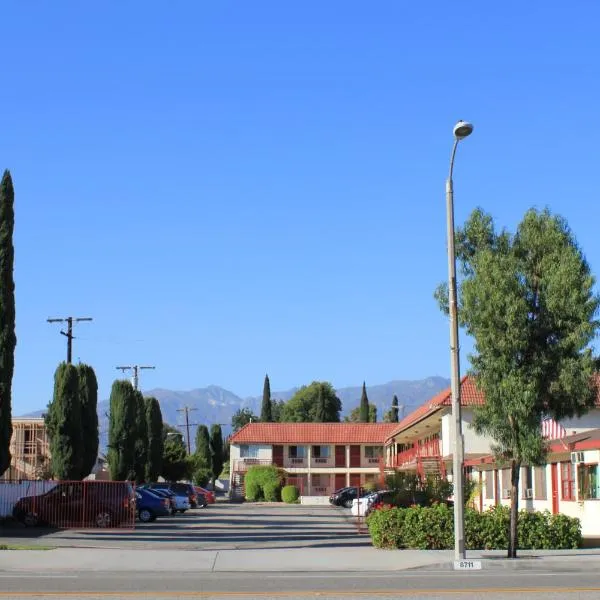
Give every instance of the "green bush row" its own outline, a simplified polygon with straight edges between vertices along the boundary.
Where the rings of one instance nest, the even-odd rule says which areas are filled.
[[[438,504],[430,507],[415,507],[407,508],[385,507],[372,511],[366,519],[373,545],[379,548],[453,549],[454,541],[453,509],[444,504]],[[581,547],[582,540],[580,520],[560,514],[552,515],[548,511],[540,512],[520,511],[518,522],[518,549],[572,549]],[[499,506],[481,513],[472,509],[465,509],[465,542],[467,549],[504,549],[508,547],[510,517],[509,507]]]
[[[280,494],[283,478],[281,470],[274,466],[254,466],[249,468],[245,476],[244,482],[245,486],[245,496],[247,500],[254,501],[259,501],[276,502],[280,500]]]

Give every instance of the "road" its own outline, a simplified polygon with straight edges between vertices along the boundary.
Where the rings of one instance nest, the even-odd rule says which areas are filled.
[[[518,596],[520,600],[529,599],[600,598],[600,576],[596,573],[550,573],[492,571],[466,574],[449,571],[421,571],[392,573],[347,573],[204,573],[196,574],[188,572],[150,573],[97,572],[78,574],[45,573],[0,575],[0,598],[79,598],[89,600],[95,598],[149,598],[153,599],[200,598],[280,598],[293,599],[320,598],[382,598],[425,599],[467,597],[471,599],[493,600]]]

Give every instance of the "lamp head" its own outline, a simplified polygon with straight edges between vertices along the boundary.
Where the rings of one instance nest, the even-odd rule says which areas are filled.
[[[472,133],[473,129],[473,125],[470,123],[465,121],[459,120],[454,127],[453,132],[454,136],[457,140],[461,140],[468,136]]]

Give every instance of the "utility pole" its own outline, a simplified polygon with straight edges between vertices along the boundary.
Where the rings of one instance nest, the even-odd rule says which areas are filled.
[[[66,332],[62,330],[59,332],[63,335],[67,337],[67,363],[71,365],[72,359],[72,341],[74,338],[73,333],[73,323],[84,321],[90,321],[94,320],[90,317],[74,317],[70,316],[65,318],[48,318],[47,322],[51,323],[60,322],[67,322],[67,330]]]
[[[157,367],[153,366],[146,366],[135,365],[131,366],[117,366],[116,369],[124,372],[130,370],[133,372],[132,379],[132,384],[135,390],[138,390],[139,382],[139,371],[143,369],[151,369],[153,370]]]
[[[189,424],[189,412],[199,410],[196,408],[191,408],[186,405],[181,409],[177,409],[177,412],[185,412],[185,425],[179,426],[181,427],[185,426],[187,434],[186,436],[187,440],[187,444],[188,454],[190,456],[191,452],[190,426],[198,424]]]

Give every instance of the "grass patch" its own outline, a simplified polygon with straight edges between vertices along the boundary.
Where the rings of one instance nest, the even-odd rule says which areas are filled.
[[[30,545],[24,545],[4,544],[0,544],[0,550],[52,550],[55,548],[50,546]]]

